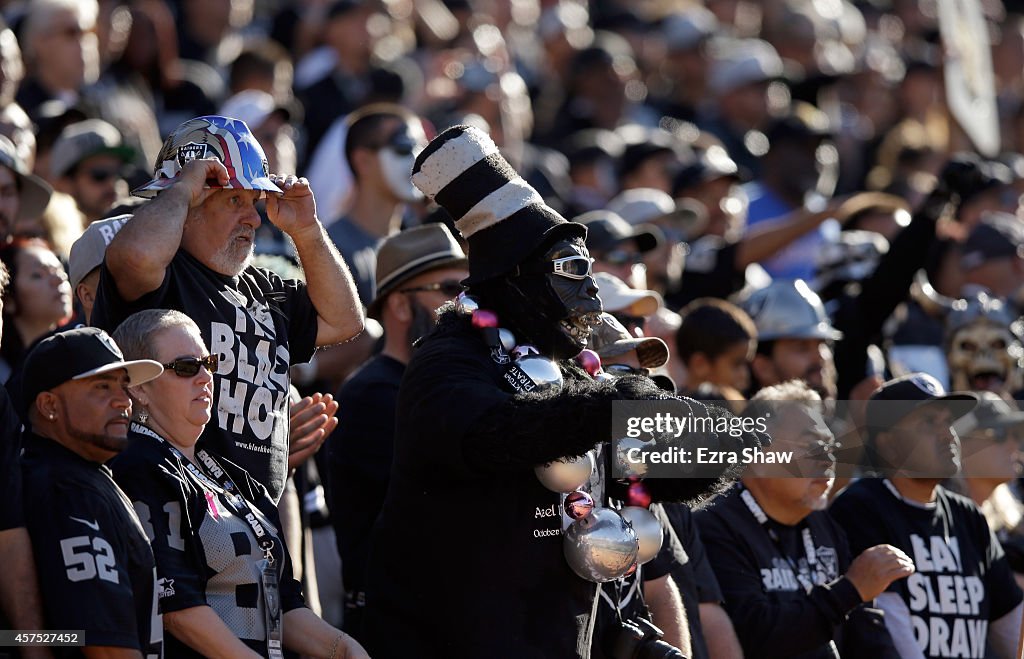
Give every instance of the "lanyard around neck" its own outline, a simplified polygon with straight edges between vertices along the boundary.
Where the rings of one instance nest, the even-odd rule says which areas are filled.
[[[794,576],[809,594],[814,585],[810,579],[801,573],[792,557],[787,553],[775,528],[771,525],[768,517],[748,488],[742,487],[740,497],[756,520],[762,525],[778,552],[788,564]],[[817,562],[817,555],[810,528],[804,524],[801,534],[803,542],[806,560],[809,567],[813,567]]]
[[[274,545],[273,536],[261,522],[252,504],[242,496],[235,483],[215,458],[204,449],[197,450],[195,454],[198,459],[198,464],[193,462],[157,433],[146,426],[133,422],[130,428],[135,432],[155,439],[163,449],[182,462],[193,476],[212,489],[222,489],[226,494],[226,499],[234,514],[248,523],[256,537],[258,543],[269,563],[275,562],[272,552]]]

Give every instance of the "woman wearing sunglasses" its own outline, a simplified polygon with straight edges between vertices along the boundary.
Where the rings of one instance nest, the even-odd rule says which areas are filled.
[[[116,480],[129,497],[151,542],[157,565],[159,608],[163,615],[166,656],[281,657],[283,649],[326,659],[361,659],[366,656],[359,644],[315,615],[304,605],[299,583],[293,578],[288,551],[283,541],[277,509],[264,488],[238,466],[195,445],[210,420],[214,373],[218,367],[218,355],[210,355],[193,320],[178,311],[146,310],[128,317],[113,335],[125,355],[144,355],[163,364],[164,373],[151,382],[130,389],[134,413],[129,447],[109,464]]]

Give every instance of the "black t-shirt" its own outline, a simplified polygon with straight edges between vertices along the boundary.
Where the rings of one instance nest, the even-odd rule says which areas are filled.
[[[153,552],[131,503],[114,482],[108,467],[85,459],[53,441],[28,433],[25,437],[23,466],[25,519],[32,543],[47,629],[85,630],[85,645],[137,648],[145,658],[161,656],[163,629],[157,606],[156,573]],[[54,649],[59,657],[83,656],[79,648]]]
[[[286,480],[289,443],[289,365],[307,362],[314,352],[317,332],[317,313],[302,282],[282,279],[270,271],[250,266],[237,277],[226,277],[211,270],[180,249],[167,269],[165,279],[159,288],[130,303],[123,300],[105,264],[102,268],[91,324],[111,332],[130,314],[146,309],[163,308],[180,310],[196,322],[211,353],[220,355],[220,366],[214,377],[213,417],[201,437],[199,445],[240,465],[267,489],[275,502],[280,498]]]
[[[264,555],[248,522],[234,513],[226,492],[214,483],[196,476],[187,468],[188,459],[180,454],[176,455],[147,431],[132,431],[130,446],[109,463],[114,477],[131,501],[151,542],[156,560],[160,613],[167,613],[208,604],[235,634],[254,651],[266,655],[265,602],[261,593],[259,565]],[[240,467],[223,458],[217,462],[230,477],[242,497],[254,504],[261,523],[274,538],[273,552],[278,571],[282,612],[303,606],[301,587],[293,577],[287,549],[279,532],[280,522],[277,509],[264,488]],[[167,636],[167,656],[202,656],[171,635]]]
[[[651,513],[655,515],[663,525],[663,544],[657,555],[648,562],[638,566],[633,574],[602,585],[593,636],[594,642],[590,650],[589,659],[615,659],[614,655],[610,654],[613,643],[612,637],[618,632],[620,615],[623,620],[634,620],[647,615],[645,598],[646,582],[653,581],[674,573],[684,564],[688,562],[687,553],[674,535],[665,531],[665,517],[657,510],[658,503],[651,508]],[[584,489],[590,489],[596,485],[589,484]]]
[[[703,603],[721,604],[724,598],[710,563],[691,511],[686,505],[677,503],[666,503],[661,506],[667,526],[666,540],[674,536],[684,549],[687,560],[676,565],[671,572],[674,581],[679,591],[686,613],[691,634],[692,659],[708,659],[709,655],[700,619],[699,605]]]
[[[503,369],[493,362],[480,334],[466,322],[457,322],[428,336],[414,354],[402,381],[396,415],[395,452],[388,492],[372,537],[369,557],[364,638],[372,657],[514,657],[518,659],[588,656],[587,633],[597,585],[577,577],[567,565],[563,552],[561,496],[543,487],[532,470],[492,473],[472,468],[465,460],[463,440],[487,412],[513,396],[502,384]]]
[[[377,251],[383,239],[370,234],[346,216],[342,216],[328,227],[328,235],[338,249],[348,267],[360,299],[364,306],[368,306],[374,299],[376,291],[376,273]]]
[[[886,543],[902,549],[915,562],[916,572],[906,579],[896,580],[887,590],[899,595],[907,605],[916,639],[926,657],[985,657],[988,622],[998,619],[1015,608],[1022,598],[999,542],[991,532],[984,517],[972,501],[938,486],[934,503],[926,506],[904,500],[890,483],[881,479],[862,479],[849,486],[833,503],[830,512],[846,531],[852,552],[858,553],[871,546]]]
[[[847,614],[862,602],[857,590],[843,575],[850,563],[850,554],[841,529],[826,513],[813,512],[798,526],[787,526],[767,518],[767,524],[779,540],[774,541],[743,500],[744,487],[738,485],[696,512],[695,518],[710,561],[722,590],[726,607],[746,656],[765,658],[835,659],[839,654],[834,641]],[[804,541],[804,529],[810,530],[811,549]]]
[[[22,503],[22,491],[21,472],[19,463],[21,447],[21,423],[4,388],[0,386],[0,496],[3,500],[0,504],[0,531],[24,526]]]
[[[342,559],[342,574],[346,592],[362,592],[366,579],[366,567],[370,533],[386,496],[394,449],[395,416],[399,387],[405,368],[404,364],[388,356],[378,354],[343,384],[337,398],[339,405],[339,425],[327,442],[330,469],[328,478],[331,518],[335,530],[338,549]]]

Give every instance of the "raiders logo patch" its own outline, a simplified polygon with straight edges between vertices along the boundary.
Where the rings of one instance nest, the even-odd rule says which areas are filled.
[[[511,359],[501,346],[491,347],[490,356],[495,363],[504,365],[510,363]]]
[[[189,142],[178,147],[176,159],[178,166],[183,168],[185,164],[193,160],[206,158],[208,153],[208,144]]]
[[[100,332],[95,335],[105,347],[119,359],[123,359],[123,354],[109,335],[104,332]]]
[[[910,378],[912,383],[924,392],[932,396],[939,396],[943,395],[942,387],[937,380],[932,377],[925,374],[916,374]]]

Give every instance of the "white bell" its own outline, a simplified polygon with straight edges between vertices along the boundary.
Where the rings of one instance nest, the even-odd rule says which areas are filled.
[[[535,467],[535,473],[538,479],[544,487],[558,493],[569,493],[575,491],[587,482],[595,468],[594,456],[589,451],[581,456],[566,458]]]

